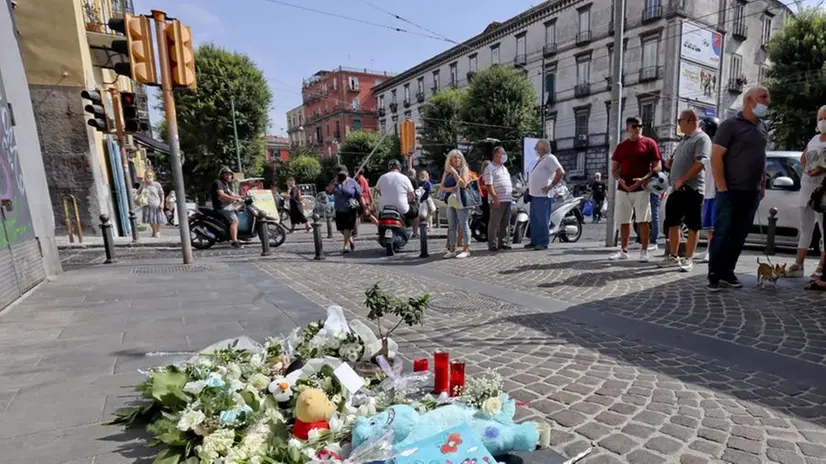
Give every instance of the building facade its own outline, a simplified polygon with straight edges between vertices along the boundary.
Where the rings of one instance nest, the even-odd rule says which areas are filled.
[[[266,144],[266,158],[267,162],[276,164],[290,160],[290,138],[271,136],[265,136]]]
[[[306,135],[304,125],[304,109],[303,105],[301,105],[287,112],[287,130],[289,141],[291,145],[304,145],[306,142]]]
[[[478,71],[494,65],[518,67],[534,85],[538,97],[537,108],[542,115],[543,135],[554,141],[555,151],[566,170],[570,181],[581,182],[598,172],[605,173],[608,168],[608,116],[611,98],[614,38],[613,3],[582,0],[559,0],[544,3],[502,23],[492,23],[480,34],[406,71],[376,87],[380,130],[390,133],[397,131],[399,121],[411,119],[421,126],[420,106],[440,89],[448,87],[464,88]],[[742,1],[738,0],[628,0],[626,4],[624,45],[622,119],[635,114],[643,120],[645,134],[657,139],[664,153],[669,154],[678,140],[676,117],[681,108],[693,107],[703,115],[727,116],[739,93],[748,85],[757,85],[767,65],[764,44],[791,12],[786,6],[775,0]]]
[[[54,238],[55,228],[52,206],[48,199],[49,193],[37,132],[32,102],[18,44],[19,37],[14,20],[10,2],[0,2],[0,70],[0,136],[4,142],[0,144],[0,312],[49,276],[55,276],[61,272],[61,263]]]
[[[377,121],[376,97],[371,90],[392,76],[385,72],[340,67],[330,71],[320,71],[303,82],[302,89],[304,120],[304,130],[307,143],[319,147],[322,157],[331,157],[336,155],[339,145],[350,132],[358,130],[377,131]]]
[[[56,227],[62,231],[65,221],[62,204],[65,198],[75,197],[79,207],[81,223],[86,234],[97,234],[100,214],[109,213],[120,234],[125,235],[129,232],[128,203],[132,183],[142,177],[143,160],[134,158],[138,150],[130,150],[131,158],[124,170],[119,147],[113,135],[104,135],[87,125],[89,116],[83,109],[89,102],[80,98],[83,90],[114,88],[136,92],[140,106],[148,115],[146,96],[141,87],[133,88],[130,80],[116,75],[111,69],[119,58],[106,49],[119,37],[107,25],[108,20],[133,12],[131,0],[45,0],[37,2],[18,2],[14,14],[19,34],[20,49],[34,109]],[[111,98],[106,94],[106,105],[111,109]]]

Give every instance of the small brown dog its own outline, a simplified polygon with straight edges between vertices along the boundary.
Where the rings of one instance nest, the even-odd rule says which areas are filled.
[[[772,283],[775,289],[777,284],[778,279],[786,274],[786,264],[781,265],[777,264],[773,266],[767,263],[762,263],[758,256],[757,261],[758,265],[757,272],[757,285],[765,289],[765,282],[768,281]]]

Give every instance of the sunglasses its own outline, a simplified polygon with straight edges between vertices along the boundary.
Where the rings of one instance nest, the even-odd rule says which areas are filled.
[[[640,124],[632,124],[628,126],[633,129],[638,129],[642,127],[642,125]]]

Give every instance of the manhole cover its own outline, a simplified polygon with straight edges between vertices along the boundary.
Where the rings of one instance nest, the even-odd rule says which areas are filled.
[[[454,294],[447,295],[435,295],[429,306],[430,310],[442,313],[468,313],[479,312],[485,310],[492,310],[498,313],[508,312],[512,312],[518,307],[503,301],[491,298],[482,298],[459,294]]]
[[[207,265],[163,265],[161,266],[145,266],[133,268],[132,273],[136,275],[153,274],[179,273],[207,272],[211,271],[211,267]]]

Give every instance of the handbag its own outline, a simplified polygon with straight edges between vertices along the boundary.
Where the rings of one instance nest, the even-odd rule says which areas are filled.
[[[478,180],[473,180],[467,184],[465,188],[459,187],[459,194],[461,202],[464,208],[476,207],[482,205],[482,198],[480,193]]]
[[[819,213],[826,213],[826,177],[824,180],[813,192],[809,200],[808,205],[811,209]]]

